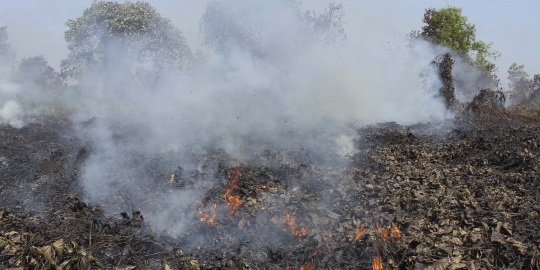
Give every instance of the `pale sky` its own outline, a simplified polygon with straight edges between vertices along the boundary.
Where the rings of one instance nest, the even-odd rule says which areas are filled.
[[[435,0],[403,1],[381,0],[383,1],[335,0],[344,5],[346,28],[349,42],[354,43],[381,33],[400,35],[415,30],[420,30],[422,26],[422,16],[425,8],[440,8],[448,5],[462,7],[464,15],[468,17],[470,23],[475,23],[477,30],[477,39],[493,43],[493,49],[503,54],[495,63],[499,69],[499,75],[503,80],[503,86],[506,87],[507,68],[514,62],[525,65],[525,70],[531,75],[540,73],[540,18],[538,14],[540,7],[540,1],[534,0],[505,1],[499,0],[486,1],[456,0]],[[79,17],[85,8],[91,6],[92,0],[0,0],[0,26],[7,25],[12,47],[16,50],[18,59],[38,55],[44,56],[54,68],[58,68],[61,60],[67,56],[66,44],[63,39],[66,20]],[[199,32],[198,23],[206,5],[207,0],[149,0],[148,2],[163,16],[169,18],[184,34],[192,48],[197,49],[202,42]],[[324,8],[329,1],[315,0],[304,0],[303,8],[310,10]],[[366,25],[370,26],[370,31],[365,31]]]

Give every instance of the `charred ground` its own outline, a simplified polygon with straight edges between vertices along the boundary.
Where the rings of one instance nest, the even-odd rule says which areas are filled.
[[[172,190],[196,188],[204,191],[196,207],[187,208],[186,231],[175,238],[169,237],[167,232],[157,231],[151,222],[144,219],[145,212],[135,208],[131,213],[111,213],[101,210],[108,201],[96,206],[85,201],[77,177],[92,147],[73,135],[70,121],[59,118],[42,118],[20,129],[2,126],[0,130],[0,264],[1,268],[30,269],[88,269],[92,268],[151,269],[367,269],[377,268],[378,258],[385,269],[539,269],[539,182],[538,113],[509,110],[496,116],[480,115],[459,117],[435,131],[434,125],[401,126],[390,122],[359,129],[355,154],[345,163],[318,165],[316,156],[303,149],[286,152],[270,148],[255,155],[257,162],[242,162],[219,150],[206,154],[201,171],[188,171],[179,164],[163,164],[164,157],[133,156],[130,162],[147,164],[137,174],[146,179],[142,187],[159,199],[159,194]],[[150,200],[142,195],[125,193],[119,199],[129,208],[129,200]],[[205,186],[198,183],[209,177],[219,180]]]

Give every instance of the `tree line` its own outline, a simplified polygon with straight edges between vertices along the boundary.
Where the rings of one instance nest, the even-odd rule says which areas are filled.
[[[161,16],[148,2],[124,2],[97,1],[86,9],[80,17],[67,21],[67,30],[64,35],[69,51],[67,58],[61,62],[60,71],[54,70],[41,55],[22,59],[15,69],[15,53],[9,44],[6,27],[0,27],[0,66],[13,69],[12,80],[21,84],[39,88],[52,96],[61,95],[62,91],[85,91],[84,86],[89,85],[93,88],[107,89],[128,83],[134,86],[151,87],[167,76],[180,76],[198,69],[205,64],[205,57],[191,51],[181,31],[168,19]],[[458,102],[455,96],[456,79],[452,72],[457,58],[465,62],[482,74],[483,80],[476,90],[493,91],[501,104],[505,97],[496,74],[498,70],[492,60],[500,56],[499,52],[492,50],[492,44],[476,39],[476,29],[456,6],[437,9],[426,9],[423,18],[424,25],[420,31],[414,31],[410,34],[411,40],[421,39],[448,49],[448,53],[441,54],[430,63],[437,68],[442,84],[440,94],[444,99],[448,108],[454,108]],[[211,0],[200,21],[200,31],[205,45],[218,55],[227,57],[233,48],[239,48],[256,58],[277,61],[283,61],[291,51],[269,49],[261,41],[277,38],[263,29],[276,18],[256,13],[258,8],[270,8],[270,1],[256,0],[249,3],[238,0]],[[298,45],[316,43],[325,46],[334,46],[346,40],[343,20],[344,12],[342,5],[331,4],[321,13],[302,11],[300,0],[277,0],[278,5],[286,12],[294,15],[289,27],[283,29],[279,35],[287,37],[287,41]],[[530,79],[523,66],[515,63],[508,70],[510,97],[514,102],[540,109],[540,75],[536,74]],[[241,23],[230,21],[239,17]]]

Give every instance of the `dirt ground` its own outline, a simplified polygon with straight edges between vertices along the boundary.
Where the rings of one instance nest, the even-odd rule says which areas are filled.
[[[71,122],[62,118],[41,118],[22,128],[0,127],[0,269],[330,269],[539,269],[540,202],[539,169],[540,118],[537,113],[522,114],[508,111],[498,116],[460,116],[436,130],[432,124],[405,126],[387,123],[365,127],[358,131],[355,153],[345,162],[322,165],[308,152],[298,149],[288,152],[268,149],[256,155],[261,162],[241,163],[219,150],[205,158],[219,168],[211,173],[218,179],[190,211],[195,213],[184,234],[176,238],[157,231],[137,208],[128,213],[111,213],[103,210],[104,205],[92,205],[85,201],[78,177],[92,148],[73,133]],[[150,172],[160,190],[187,189],[203,176],[171,170]],[[193,241],[202,235],[205,240]]]

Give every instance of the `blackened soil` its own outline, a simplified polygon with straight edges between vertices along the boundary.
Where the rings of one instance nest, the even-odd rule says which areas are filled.
[[[391,123],[362,128],[357,139],[357,149],[345,163],[321,164],[309,162],[310,153],[300,148],[284,153],[272,148],[255,154],[257,162],[240,162],[219,151],[204,157],[215,171],[186,172],[180,167],[173,169],[162,168],[150,174],[164,181],[157,183],[162,191],[191,188],[207,173],[220,180],[205,190],[191,216],[184,233],[172,239],[167,232],[157,232],[150,221],[144,219],[145,212],[105,213],[100,205],[87,205],[78,186],[78,173],[90,151],[72,132],[69,121],[61,119],[42,119],[21,129],[2,126],[0,132],[0,268],[29,269],[276,269],[372,269],[379,261],[384,269],[538,269],[540,265],[540,188],[539,184],[540,162],[540,118],[535,114],[526,116],[508,112],[502,115],[463,117],[436,127],[424,124],[406,127]],[[225,194],[239,196],[240,206],[233,211]]]

